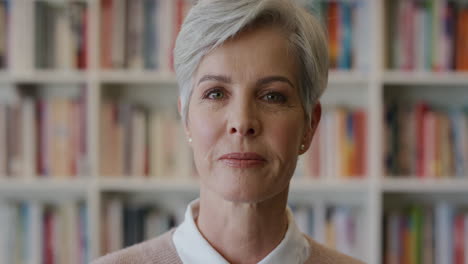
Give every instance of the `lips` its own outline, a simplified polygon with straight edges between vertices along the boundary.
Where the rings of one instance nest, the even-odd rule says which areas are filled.
[[[246,152],[242,153],[229,153],[222,156],[218,159],[226,165],[230,167],[239,168],[248,168],[261,166],[265,164],[266,163],[266,159],[262,156],[256,153],[252,152]]]

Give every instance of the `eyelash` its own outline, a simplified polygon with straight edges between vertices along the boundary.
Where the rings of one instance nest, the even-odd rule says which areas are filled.
[[[264,98],[270,95],[278,96],[281,98],[278,101],[272,100],[271,101],[267,99],[265,100],[267,101],[278,104],[282,104],[286,103],[287,99],[287,97],[281,93],[277,92],[268,92],[268,93],[262,96],[262,98]]]
[[[287,98],[284,94],[277,92],[271,92],[271,91],[261,96],[262,99],[268,102],[276,104],[283,104],[287,102]],[[204,93],[203,98],[203,99],[214,100],[221,100],[225,99],[226,93],[223,89],[219,88],[212,88],[214,89],[210,89]],[[215,98],[210,98],[210,95],[214,93],[220,93],[222,94],[222,98],[217,99]],[[267,96],[271,95],[272,95],[280,97],[278,100],[270,100],[266,99]]]
[[[204,93],[203,98],[203,99],[216,100],[220,100],[224,99],[225,93],[226,92],[219,88],[212,88],[214,89],[210,89]],[[223,98],[219,99],[210,98],[209,96],[214,93],[221,93],[223,94]]]

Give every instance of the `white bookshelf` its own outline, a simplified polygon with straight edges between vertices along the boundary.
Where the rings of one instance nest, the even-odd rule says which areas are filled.
[[[390,85],[442,85],[466,85],[468,82],[468,73],[464,72],[415,72],[413,73],[397,71],[384,71],[383,83]]]
[[[382,184],[382,188],[384,192],[390,192],[413,193],[419,193],[431,195],[433,193],[462,193],[467,192],[468,188],[468,179],[464,178],[447,179],[447,178],[438,180],[430,179],[419,179],[413,178],[407,179],[389,178],[383,180]]]
[[[330,71],[329,88],[325,95],[325,101],[341,100],[340,94],[348,95],[353,98],[351,104],[355,103],[365,108],[368,114],[367,163],[367,175],[361,179],[329,179],[325,177],[316,180],[294,179],[291,185],[291,199],[307,200],[314,204],[333,202],[349,202],[361,208],[363,224],[361,257],[368,263],[382,263],[382,228],[381,224],[384,200],[387,193],[401,193],[431,197],[439,195],[468,193],[468,178],[453,178],[422,181],[415,178],[383,178],[383,131],[382,120],[384,104],[384,90],[386,86],[447,86],[464,86],[464,96],[468,96],[468,73],[435,73],[387,71],[383,68],[384,10],[384,0],[362,0],[369,5],[368,17],[370,28],[368,34],[369,48],[368,53],[369,69],[365,71]],[[90,167],[89,175],[78,179],[65,178],[57,179],[40,179],[29,177],[8,179],[0,177],[0,199],[23,197],[25,199],[54,199],[58,200],[68,197],[76,197],[84,201],[88,206],[90,223],[88,232],[92,259],[100,255],[100,221],[102,201],[107,193],[123,193],[136,194],[153,193],[158,197],[170,192],[185,193],[189,196],[198,193],[198,185],[195,180],[185,179],[147,179],[135,176],[131,178],[113,177],[99,177],[99,112],[103,91],[120,85],[133,88],[132,93],[139,93],[140,87],[152,86],[156,95],[161,92],[173,94],[177,92],[175,74],[168,72],[100,69],[100,0],[81,0],[89,5],[88,67],[85,71],[69,70],[35,70],[28,61],[28,55],[34,56],[34,50],[26,50],[22,54],[18,49],[26,45],[11,45],[13,57],[21,56],[23,64],[14,63],[10,70],[0,71],[0,87],[11,85],[34,84],[85,84],[87,88],[87,123],[89,159]],[[33,36],[34,25],[19,28],[21,25],[12,24],[12,29]],[[50,2],[64,2],[72,0],[46,0]],[[20,23],[34,22],[34,19],[28,19]],[[22,13],[16,9],[11,15]],[[13,23],[19,18],[12,18]],[[33,49],[33,45],[25,46]]]

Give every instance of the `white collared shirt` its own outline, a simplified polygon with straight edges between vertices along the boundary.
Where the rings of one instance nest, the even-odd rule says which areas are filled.
[[[175,231],[172,238],[178,255],[183,263],[192,264],[228,264],[229,262],[222,257],[205,239],[198,230],[194,220],[198,216],[199,204],[198,199],[191,202],[188,206],[185,214],[185,218],[183,222]],[[281,243],[263,259],[257,264],[272,264],[277,263],[302,264],[309,258],[309,244],[307,240],[303,235],[296,225],[291,210],[287,207],[288,229]]]

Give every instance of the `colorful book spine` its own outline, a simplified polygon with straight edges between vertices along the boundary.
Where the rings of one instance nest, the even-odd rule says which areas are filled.
[[[299,173],[307,177],[318,178],[316,177],[339,178],[360,178],[365,177],[367,170],[367,114],[365,110],[361,109],[351,109],[341,107],[335,108],[325,109],[320,123],[312,140],[311,146],[308,151],[304,156],[305,162],[304,167],[305,171]]]
[[[385,169],[387,175],[396,176],[415,176],[420,178],[465,177],[468,170],[467,160],[468,152],[466,135],[468,114],[463,107],[453,107],[449,109],[424,102],[420,102],[412,105],[394,104],[386,107],[385,127],[392,133],[385,133]]]
[[[387,22],[389,26],[389,30],[393,40],[392,44],[388,45],[390,60],[390,68],[398,70],[409,71],[467,71],[468,58],[466,46],[468,33],[466,25],[467,4],[462,1],[446,0],[400,0],[391,3],[392,7],[388,16]]]
[[[450,203],[441,201],[433,204],[412,204],[403,208],[389,208],[384,215],[384,220],[383,231],[384,237],[383,246],[383,260],[388,264],[404,263],[419,264],[446,263],[465,263],[466,259],[468,238],[466,230],[468,221],[468,214],[464,208]]]

